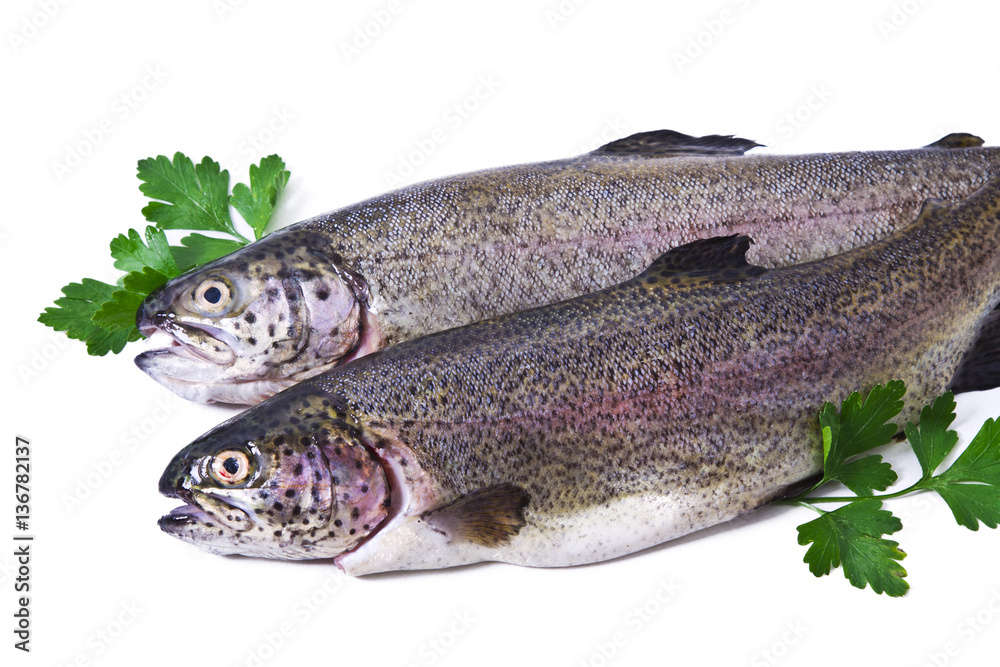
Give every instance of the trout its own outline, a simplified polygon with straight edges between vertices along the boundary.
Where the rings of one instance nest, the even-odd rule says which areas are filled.
[[[741,235],[696,241],[666,252],[637,278],[589,295],[405,341],[287,389],[208,432],[177,454],[160,478],[160,492],[188,503],[160,519],[163,531],[213,552],[285,559],[330,558],[348,574],[449,567],[486,560],[533,566],[567,566],[615,558],[727,520],[766,504],[822,470],[819,407],[896,378],[907,383],[910,406],[924,404],[943,390],[1000,299],[1000,177],[961,203],[927,202],[914,224],[870,245],[815,262],[768,270],[745,261],[750,239]],[[1000,336],[977,347],[992,365],[979,375],[1000,381]],[[916,420],[913,406],[901,418]]]
[[[925,198],[960,200],[979,187],[1000,164],[1000,149],[979,147],[983,140],[964,134],[950,135],[924,149],[803,155],[743,155],[755,142],[727,136],[692,137],[671,131],[640,133],[570,159],[493,169],[420,183],[293,225],[171,281],[149,296],[136,316],[139,330],[166,343],[137,356],[137,366],[180,396],[194,401],[253,404],[296,382],[392,344],[432,332],[593,292],[627,280],[645,268],[662,250],[702,238],[745,232],[758,241],[750,258],[764,268],[816,260],[868,243],[913,220]]]

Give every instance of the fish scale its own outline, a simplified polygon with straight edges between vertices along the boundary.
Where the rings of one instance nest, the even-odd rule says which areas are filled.
[[[160,481],[165,494],[211,493],[212,482],[194,482],[185,472],[242,436],[263,449],[277,433],[294,441],[337,434],[363,444],[386,473],[388,513],[360,542],[338,551],[316,551],[311,557],[332,556],[348,574],[445,567],[487,560],[537,566],[566,566],[613,558],[725,521],[772,501],[821,470],[822,450],[817,413],[822,404],[897,378],[906,382],[910,400],[900,419],[916,419],[916,408],[944,390],[962,357],[1000,299],[1000,177],[958,204],[927,203],[915,223],[867,246],[811,263],[768,270],[745,262],[751,239],[741,234],[696,241],[667,252],[636,278],[588,295],[406,341],[292,387],[202,437],[176,456]],[[273,545],[239,543],[199,533],[186,513],[184,524],[167,515],[160,525],[182,538],[217,552],[274,556]],[[1000,383],[1000,367],[989,368],[994,384]],[[292,550],[278,557],[303,557]],[[297,417],[308,406],[308,421]]]
[[[285,263],[285,281],[302,286],[306,314],[291,346],[303,353],[279,364],[268,362],[266,329],[258,327],[255,347],[235,332],[225,339],[235,361],[228,365],[213,364],[191,346],[205,336],[177,337],[182,345],[142,354],[136,362],[155,379],[192,400],[255,403],[279,389],[386,346],[432,332],[581,295],[617,284],[637,274],[666,249],[705,237],[747,233],[757,242],[748,257],[762,267],[784,266],[830,256],[873,241],[912,221],[927,197],[955,201],[970,195],[1000,166],[1000,149],[979,147],[982,141],[968,135],[952,135],[923,149],[802,155],[742,155],[757,144],[743,139],[715,136],[696,138],[669,131],[636,134],[583,155],[555,161],[493,169],[433,180],[392,192],[292,225],[220,260],[174,280],[148,298],[139,316],[139,330],[151,334],[158,321],[225,332],[243,309],[255,310],[259,324],[276,320],[278,310],[261,305],[254,295],[264,292],[268,279],[244,268],[263,262]],[[184,299],[201,283],[215,276],[234,284],[241,297],[219,315],[200,312]],[[310,257],[310,272],[296,269],[296,261],[276,256]],[[320,302],[315,295],[322,292],[338,295]]]

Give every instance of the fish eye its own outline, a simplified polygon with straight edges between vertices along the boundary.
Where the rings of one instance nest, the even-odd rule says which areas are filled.
[[[213,278],[204,281],[197,286],[193,293],[194,303],[198,308],[207,313],[215,313],[220,311],[226,307],[230,302],[232,293],[229,285],[221,280]]]
[[[245,452],[236,449],[222,451],[214,456],[211,462],[210,467],[213,477],[222,484],[229,485],[235,485],[244,482],[250,474],[251,467],[249,458]]]

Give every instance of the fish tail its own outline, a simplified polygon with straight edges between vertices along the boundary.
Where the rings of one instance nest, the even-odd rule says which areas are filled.
[[[974,344],[966,353],[949,385],[949,389],[956,393],[987,390],[1000,386],[1000,310],[994,309],[984,320]]]

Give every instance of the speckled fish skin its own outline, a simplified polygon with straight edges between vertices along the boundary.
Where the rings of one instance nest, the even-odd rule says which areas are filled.
[[[348,574],[445,567],[480,561],[498,561],[535,566],[563,566],[611,559],[725,521],[769,502],[822,469],[817,413],[822,404],[897,378],[908,384],[908,406],[920,406],[945,388],[967,348],[1000,299],[1000,177],[960,204],[927,203],[914,224],[870,245],[816,262],[768,270],[744,262],[750,239],[740,236],[698,241],[666,253],[638,278],[593,294],[404,342],[288,389],[212,431],[175,457],[160,482],[167,496],[213,492],[187,474],[198,459],[237,445],[273,451],[275,439],[325,446],[338,439],[362,443],[386,473],[389,510],[380,525],[353,526],[364,538],[344,553],[311,543],[310,557],[333,557]],[[237,544],[223,530],[207,540],[191,536],[195,520],[182,512],[160,520],[168,533],[220,553],[274,556],[269,515],[259,512],[259,545]],[[325,527],[290,523],[278,528],[321,538]],[[243,492],[253,498],[263,487],[272,497],[282,484],[272,488],[249,482]],[[916,419],[912,407],[900,419]],[[266,508],[267,497],[250,501]],[[298,559],[301,551],[277,556]],[[358,501],[367,508],[380,499]]]
[[[188,400],[253,404],[284,387],[385,346],[420,335],[593,292],[635,276],[664,249],[700,238],[746,232],[757,241],[749,258],[764,267],[788,265],[829,256],[872,241],[913,220],[922,202],[931,196],[954,202],[973,192],[1000,164],[1000,149],[979,147],[982,141],[970,135],[951,135],[923,149],[803,155],[743,155],[755,142],[716,135],[697,138],[663,130],[635,135],[574,158],[488,170],[416,184],[297,224],[173,281],[148,299],[137,320],[144,334],[166,329],[181,344],[139,355],[136,363],[152,377]],[[222,313],[205,312],[184,300],[212,280],[223,280],[244,297]],[[283,302],[267,303],[276,286],[304,293],[291,322],[280,318],[290,312]],[[217,333],[192,341],[185,331]],[[288,354],[273,355],[274,344]],[[253,310],[253,324],[242,318]],[[316,293],[333,295],[321,302]]]

